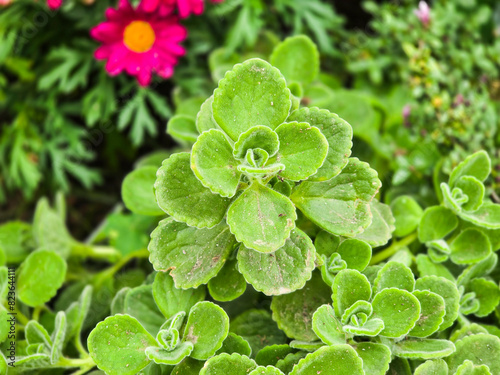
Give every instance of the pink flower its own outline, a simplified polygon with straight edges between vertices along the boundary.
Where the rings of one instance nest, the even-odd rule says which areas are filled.
[[[0,7],[6,7],[12,3],[12,0],[0,0]]]
[[[141,5],[145,11],[150,12],[158,11],[160,15],[164,16],[172,13],[177,7],[180,18],[186,18],[191,14],[198,15],[202,14],[204,10],[204,0],[142,0]],[[225,0],[210,0],[215,3],[224,1]]]
[[[415,14],[426,28],[429,25],[430,21],[430,9],[428,5],[425,1],[421,1],[420,0],[418,9],[414,10]]]
[[[47,4],[48,6],[51,10],[55,10],[61,7],[62,3],[62,0],[47,0]]]
[[[173,73],[174,67],[177,63],[180,56],[184,55],[185,49],[178,44],[187,37],[187,30],[177,22],[177,18],[173,16],[163,17],[155,13],[147,13],[143,6],[144,0],[135,10],[127,0],[119,0],[118,9],[108,8],[105,13],[108,20],[91,29],[91,36],[104,44],[95,51],[95,58],[99,60],[107,60],[106,69],[111,76],[119,75],[124,70],[129,74],[136,77],[141,86],[146,86],[150,83],[153,72],[164,78],[169,78]]]

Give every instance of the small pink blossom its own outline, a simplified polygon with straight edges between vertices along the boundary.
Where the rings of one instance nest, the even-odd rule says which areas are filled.
[[[12,0],[0,0],[0,7],[5,7],[9,6],[12,2]]]
[[[408,104],[403,107],[402,113],[404,124],[407,127],[411,126],[410,125],[409,116],[410,118],[411,110],[411,106]]]
[[[178,11],[178,13],[181,18],[186,18],[192,14],[199,15],[203,13],[204,9],[204,0],[141,0],[141,6],[145,11],[149,12],[153,12],[157,11],[161,16],[165,16],[171,14],[176,8]],[[210,0],[215,3],[221,2],[224,0]]]
[[[426,28],[429,25],[430,21],[430,9],[428,5],[425,1],[420,1],[419,4],[418,9],[413,10],[415,14]]]
[[[130,75],[135,76],[141,86],[146,86],[150,83],[153,72],[164,78],[169,78],[172,74],[180,56],[185,55],[185,49],[179,45],[187,36],[187,30],[178,23],[178,19],[172,15],[163,17],[156,13],[149,13],[144,8],[144,1],[140,3],[138,7],[134,9],[127,0],[119,0],[118,9],[108,8],[105,13],[108,20],[91,29],[91,36],[104,44],[95,51],[95,58],[99,60],[107,60],[106,69],[110,75],[115,76],[125,71]]]
[[[47,4],[48,6],[51,10],[55,10],[61,7],[62,5],[62,0],[47,0]]]

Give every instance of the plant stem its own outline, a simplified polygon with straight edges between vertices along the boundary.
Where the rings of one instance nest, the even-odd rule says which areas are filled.
[[[15,316],[17,321],[25,327],[30,320],[30,319],[24,315],[21,311],[18,310],[17,306],[15,306],[15,308],[13,312],[13,313],[17,314]],[[5,302],[5,308],[8,310],[6,311],[11,311],[9,306]]]
[[[86,368],[86,371],[91,368],[95,366],[93,359],[89,356],[83,359],[75,359],[63,357],[60,358],[58,363],[54,366],[57,367],[79,367],[83,369]]]
[[[123,266],[131,260],[135,258],[146,258],[149,256],[149,252],[147,249],[143,249],[131,253],[121,259],[111,267],[97,274],[94,279],[94,285],[97,286],[101,285],[106,279],[113,277],[115,273],[119,271]]]
[[[394,241],[389,247],[374,255],[370,261],[370,265],[378,264],[393,255],[398,251],[403,248],[409,245],[417,239],[417,232],[415,232],[405,237],[399,241]]]
[[[121,253],[116,249],[112,247],[108,246],[96,246],[88,245],[80,243],[77,243],[72,246],[71,254],[74,256],[79,256],[90,257],[98,259],[104,259],[113,262],[113,260],[121,258]]]

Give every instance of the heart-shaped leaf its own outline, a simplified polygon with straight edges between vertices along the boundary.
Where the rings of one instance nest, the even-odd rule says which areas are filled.
[[[308,178],[309,181],[326,181],[339,174],[346,164],[351,153],[352,141],[352,128],[348,123],[337,115],[326,110],[321,110],[317,108],[301,108],[291,113],[288,119],[290,121],[304,122],[318,128],[328,141],[329,146],[327,155],[323,164],[314,175]]]
[[[229,318],[223,309],[211,302],[204,301],[198,303],[191,308],[187,322],[184,330],[183,341],[193,343],[194,347],[190,355],[193,359],[204,360],[210,358],[221,346],[228,334],[229,328]]]
[[[131,211],[138,214],[155,216],[164,215],[164,213],[157,204],[153,186],[156,180],[156,176],[157,168],[152,166],[144,166],[129,173],[125,178],[122,184],[121,194],[125,206]]]
[[[453,282],[442,277],[432,276],[427,276],[417,279],[415,286],[415,290],[428,290],[441,296],[445,302],[445,313],[442,324],[439,329],[441,331],[451,326],[458,316],[460,296],[456,286]]]
[[[312,321],[312,327],[317,336],[327,345],[346,344],[346,335],[342,329],[342,325],[335,316],[335,313],[332,306],[325,304],[318,308],[314,314]]]
[[[439,295],[427,290],[417,290],[412,293],[419,300],[421,308],[419,320],[416,323],[413,329],[409,332],[409,336],[419,337],[421,338],[429,336],[438,330],[444,319],[445,313],[445,300]]]
[[[255,361],[245,356],[240,355],[236,353],[230,354],[223,353],[211,358],[205,363],[199,374],[202,375],[218,375],[222,374],[241,375],[247,375],[257,367]]]
[[[270,61],[272,65],[278,68],[285,77],[289,83],[296,82],[306,85],[312,82],[318,74],[319,68],[319,54],[316,45],[312,42],[310,38],[304,35],[298,35],[287,38],[275,47],[271,56]]]
[[[356,158],[351,158],[346,166],[339,175],[327,181],[321,182],[303,182],[292,194],[291,199],[300,210],[312,221],[323,229],[337,235],[352,237],[361,232],[371,223],[371,216],[369,204],[380,187],[381,183],[376,172],[365,163],[361,162]]]
[[[273,252],[283,246],[291,231],[295,226],[295,221],[297,217],[294,206],[288,198],[259,183],[255,180],[250,187],[246,190],[233,202],[228,211],[227,221],[233,233],[238,241],[243,243],[248,248],[266,253]]]
[[[346,269],[339,272],[336,276],[332,285],[332,297],[334,310],[337,317],[342,317],[344,311],[358,301],[361,300],[369,301],[372,293],[371,286],[367,278],[357,270]]]
[[[252,127],[246,131],[239,135],[237,142],[235,142],[233,152],[234,157],[243,161],[248,151],[254,149],[260,149],[266,151],[269,157],[274,156],[278,151],[280,143],[278,136],[273,130],[266,126],[260,125]]]
[[[451,252],[450,257],[453,262],[457,264],[469,264],[478,262],[488,257],[491,253],[491,245],[486,235],[485,235],[479,230],[472,228],[468,228],[460,233],[453,241],[450,246]]]
[[[185,290],[176,288],[172,276],[165,272],[158,272],[155,277],[153,284],[153,294],[156,304],[165,317],[169,318],[182,311],[187,312],[198,302],[203,301],[205,298],[206,291],[204,286],[201,286],[196,289],[189,289]]]
[[[179,153],[173,155],[163,162],[162,166],[157,173],[157,179],[154,186],[156,194],[157,201],[160,208],[177,220],[198,228],[213,227],[222,221],[230,202],[229,198],[224,198],[217,194],[214,194],[200,182],[191,169],[190,164],[190,153]]]
[[[315,312],[321,305],[326,304],[330,301],[331,290],[323,281],[318,272],[313,272],[312,278],[306,284],[303,288],[292,293],[273,297],[271,307],[273,319],[278,323],[279,328],[286,333],[288,337],[298,340],[311,342],[318,339],[312,328],[312,319]]]
[[[110,375],[134,375],[148,365],[149,361],[145,353],[146,349],[151,346],[157,346],[157,342],[141,325],[136,319],[128,315],[116,315],[107,318],[98,324],[90,334],[88,338],[88,346],[90,355],[98,367]]]
[[[214,91],[213,116],[217,123],[235,142],[239,135],[256,125],[264,125],[274,129],[287,119],[291,107],[290,92],[286,86],[286,82],[279,70],[273,67],[268,63],[260,59],[250,59],[241,64],[236,64],[231,71],[227,72],[225,76],[219,83],[219,87]]]
[[[394,288],[389,288],[383,290],[375,295],[372,302],[373,310],[372,318],[378,318],[383,321],[385,326],[380,335],[385,337],[398,338],[407,334],[414,327],[420,316],[420,304],[417,298],[407,291]]]
[[[237,167],[239,163],[234,157],[232,147],[227,140],[225,135],[221,130],[211,129],[201,134],[196,141],[192,148],[191,155],[191,168],[196,176],[205,187],[209,188],[211,192],[216,193],[224,197],[233,197],[236,193],[240,181],[241,173]]]
[[[311,277],[312,272],[315,267],[315,250],[311,240],[305,233],[298,229],[294,229],[286,241],[284,245],[273,253],[262,253],[242,247],[238,250],[238,268],[248,282],[257,290],[262,292],[267,295],[278,295],[290,293],[298,289],[302,288]]]
[[[290,373],[290,375],[317,375],[319,369],[325,370],[325,375],[342,375],[346,374],[359,375],[364,375],[363,362],[354,349],[349,345],[345,344],[343,345],[325,346],[312,353],[309,354],[296,365]]]
[[[223,267],[216,276],[209,281],[208,288],[211,296],[217,301],[231,301],[239,297],[245,292],[247,285],[244,277],[237,269],[236,265],[237,263],[235,259],[227,261]],[[256,253],[253,249],[252,252]]]
[[[393,354],[400,357],[404,358],[433,359],[447,357],[455,351],[455,346],[451,341],[436,339],[423,339],[421,340],[404,340],[396,343],[393,349]]]
[[[150,254],[150,261],[156,270],[165,272],[170,270],[170,274],[174,280],[176,287],[181,288],[194,288],[206,283],[217,274],[232,251],[235,240],[228,227],[224,222],[211,229],[199,229],[191,227],[168,218],[160,222],[158,226],[151,234],[151,241],[148,247]]]
[[[279,138],[280,143],[277,155],[272,158],[270,162],[275,162],[284,164],[285,168],[280,174],[283,178],[295,181],[303,180],[316,173],[317,169],[322,166],[328,152],[328,141],[318,128],[304,122],[291,122],[282,124],[275,129],[275,131]]]
[[[368,342],[357,343],[354,347],[358,355],[363,361],[363,368],[366,375],[384,375],[389,368],[389,364],[391,361],[391,352],[389,348],[385,345],[376,343]]]

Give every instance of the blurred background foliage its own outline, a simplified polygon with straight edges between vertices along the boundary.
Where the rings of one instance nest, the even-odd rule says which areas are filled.
[[[209,96],[220,78],[236,63],[251,57],[268,57],[275,45],[289,35],[306,34],[318,44],[321,57],[321,73],[318,80],[306,85],[295,85],[293,89],[304,105],[327,108],[349,121],[355,131],[354,154],[370,162],[382,177],[386,203],[404,191],[432,205],[436,185],[458,162],[474,151],[486,149],[494,160],[493,179],[500,185],[499,122],[500,78],[500,4],[494,0],[436,0],[430,3],[430,23],[423,23],[415,13],[418,1],[237,0],[227,0],[218,4],[208,4],[204,15],[181,21],[190,30],[185,45],[187,52],[170,80],[154,80],[148,88],[140,88],[133,77],[122,75],[112,78],[92,55],[98,44],[89,37],[89,30],[104,19],[104,10],[116,3],[106,0],[67,0],[57,12],[50,11],[44,3],[31,0],[15,0],[8,6],[0,9],[0,221],[31,218],[35,201],[41,196],[52,196],[59,190],[66,192],[70,206],[69,223],[76,235],[89,232],[94,224],[117,207],[122,179],[136,165],[159,165],[170,149],[192,143],[190,128],[202,102]],[[123,218],[116,212],[104,230],[110,235],[130,224],[142,226],[140,218]],[[167,131],[165,125],[174,116]]]

